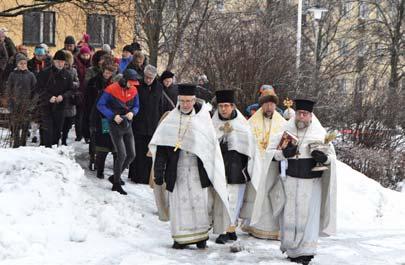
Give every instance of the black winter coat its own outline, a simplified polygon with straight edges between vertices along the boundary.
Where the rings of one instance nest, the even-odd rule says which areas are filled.
[[[238,152],[234,150],[228,150],[228,146],[225,140],[220,141],[221,152],[224,160],[225,172],[228,184],[243,184],[250,181],[250,177],[247,172],[248,157],[245,155]],[[231,120],[236,118],[238,114],[235,110],[232,114],[230,119],[223,119],[219,113],[219,118],[222,120]]]
[[[37,80],[37,92],[39,95],[39,106],[42,112],[41,114],[57,111],[64,111],[65,107],[66,99],[72,96],[73,90],[73,81],[71,76],[66,69],[59,70],[53,66],[46,69],[39,73]],[[64,99],[61,103],[50,103],[49,101],[52,96],[56,96],[62,95]]]
[[[171,146],[158,146],[154,165],[155,183],[158,185],[162,185],[164,181],[166,184],[166,189],[171,192],[173,192],[177,177],[177,168],[179,157],[180,151],[174,152],[174,148]],[[204,188],[208,187],[212,185],[210,180],[201,160],[197,157],[199,175],[200,177],[201,187]]]
[[[175,106],[176,106],[178,97],[178,86],[173,84],[169,87],[167,88],[162,85],[163,89],[166,94],[172,101],[174,105],[174,107],[173,106],[169,100],[163,95],[163,113],[167,111],[173,110]]]
[[[177,177],[177,168],[179,157],[180,152],[178,151],[174,152],[174,147],[170,146],[158,146],[157,149],[154,167],[155,183],[158,185],[162,185],[164,181],[166,184],[166,189],[171,192],[173,191]],[[201,160],[197,156],[198,169],[202,188],[210,187],[212,184],[205,169]],[[197,102],[194,107],[197,113],[200,111],[202,106]]]
[[[138,114],[134,117],[133,124],[133,130],[134,134],[152,136],[157,128],[159,121],[164,112],[163,105],[163,96],[162,92],[163,88],[160,82],[159,83],[156,78],[150,86],[149,86],[142,82],[138,89],[139,101],[139,110]]]

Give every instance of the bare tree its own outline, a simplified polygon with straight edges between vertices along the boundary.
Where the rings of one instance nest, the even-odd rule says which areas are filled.
[[[121,4],[120,1],[102,0],[57,0],[53,1],[45,0],[40,0],[32,1],[32,3],[25,3],[17,0],[13,3],[9,3],[11,6],[4,9],[0,11],[0,17],[14,17],[22,15],[28,12],[45,10],[53,7],[57,7],[63,4],[70,4],[80,8],[84,10],[95,10],[116,11],[122,9],[120,8]]]
[[[178,51],[190,24],[194,22],[193,18],[197,10],[201,7],[209,3],[209,0],[202,1],[196,0],[135,0],[136,12],[137,12],[135,32],[138,38],[146,43],[148,47],[150,63],[157,66],[159,56],[168,56],[167,68],[172,69]]]

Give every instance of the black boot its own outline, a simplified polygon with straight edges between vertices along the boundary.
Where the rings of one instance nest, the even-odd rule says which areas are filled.
[[[114,175],[111,175],[108,179],[113,185],[114,183]],[[120,185],[123,185],[121,186],[125,185],[125,183],[121,178],[120,181]]]
[[[100,171],[97,170],[97,176],[96,174],[97,178],[102,179],[104,179],[104,172]]]
[[[177,249],[184,249],[186,245],[179,244],[178,242],[174,241],[174,244],[173,242],[172,248]]]
[[[32,139],[32,143],[37,143],[38,140],[36,136],[35,135]]]
[[[220,234],[218,238],[217,238],[215,242],[218,244],[223,244],[228,243],[226,242],[230,239],[229,238],[227,234]]]
[[[288,259],[292,262],[298,263],[299,264],[308,265],[310,263],[314,256],[312,255],[308,256],[301,256],[294,258],[292,258],[288,257]]]
[[[204,241],[197,242],[196,245],[198,249],[204,249],[208,246],[206,244],[207,240],[202,240]]]
[[[238,240],[237,239],[237,237],[236,232],[227,232],[228,239],[234,241]]]
[[[122,189],[122,186],[118,184],[114,184],[112,188],[112,191],[116,191],[123,195],[127,195],[127,192],[126,191]]]

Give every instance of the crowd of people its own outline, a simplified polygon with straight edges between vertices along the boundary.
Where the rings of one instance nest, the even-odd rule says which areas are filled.
[[[22,119],[14,123],[13,137],[20,145],[24,145],[29,131],[35,143],[39,127],[39,143],[47,147],[68,144],[68,134],[74,123],[76,141],[85,141],[89,146],[89,169],[97,171],[96,176],[103,180],[105,159],[110,152],[113,157],[113,174],[107,178],[112,184],[112,190],[126,196],[122,172],[128,168],[128,178],[131,182],[152,185],[160,220],[170,222],[174,249],[183,249],[193,244],[204,250],[210,229],[218,236],[214,242],[221,244],[237,240],[237,226],[255,238],[281,240],[281,249],[293,263],[309,264],[316,253],[319,234],[334,234],[336,222],[336,188],[335,155],[333,145],[325,143],[326,132],[313,112],[315,102],[307,99],[294,100],[295,112],[288,103],[285,112],[278,107],[279,99],[271,85],[262,86],[256,103],[247,108],[249,119],[236,106],[235,92],[231,90],[216,90],[214,106],[206,103],[213,95],[206,76],[199,77],[198,84],[175,84],[175,74],[168,70],[159,75],[156,67],[147,63],[147,58],[136,42],[122,48],[122,58],[116,58],[107,44],[96,52],[88,43],[90,37],[86,33],[77,44],[72,36],[66,36],[64,47],[51,56],[47,47],[42,44],[35,47],[33,59],[28,60],[26,47],[21,45],[9,52],[10,40],[0,31],[0,56],[6,55],[6,60],[0,59],[1,78],[7,80],[5,89],[11,113],[25,113]],[[279,144],[287,132],[294,136],[284,145]],[[320,151],[310,147],[315,143],[327,146]],[[314,169],[318,163],[327,167],[322,171]],[[30,99],[31,108],[27,109],[26,99]],[[40,113],[35,119],[29,113]]]

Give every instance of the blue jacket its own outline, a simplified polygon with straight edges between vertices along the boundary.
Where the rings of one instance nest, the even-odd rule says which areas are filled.
[[[128,65],[133,59],[133,57],[131,56],[127,58],[121,58],[119,65],[119,73],[123,73]]]
[[[128,89],[123,89],[117,82],[112,84],[106,88],[101,96],[97,102],[97,109],[102,113],[104,117],[111,121],[117,115],[124,115],[131,111],[135,117],[139,110],[139,99],[137,89],[138,81],[129,81],[131,84]]]

